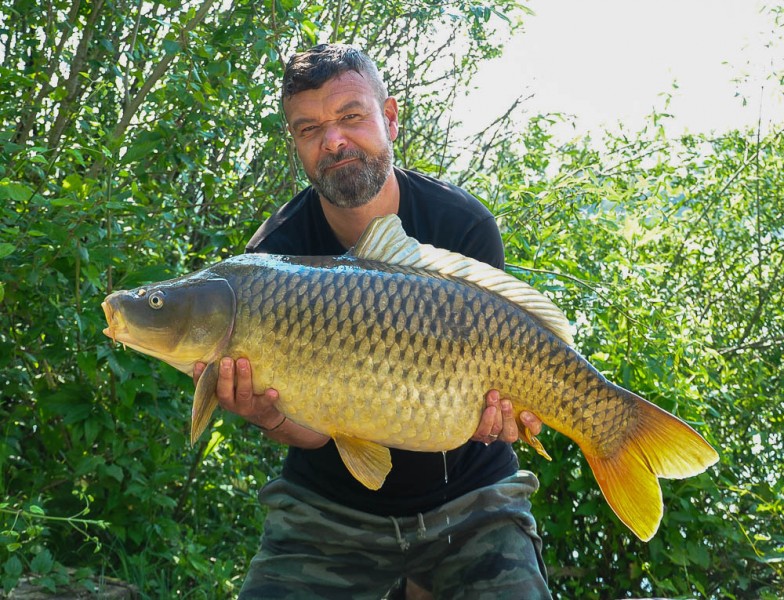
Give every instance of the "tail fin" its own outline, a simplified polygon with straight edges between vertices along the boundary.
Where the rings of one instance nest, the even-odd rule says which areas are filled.
[[[699,474],[718,461],[718,454],[695,430],[676,417],[628,391],[619,388],[619,393],[631,396],[624,399],[634,404],[634,411],[638,416],[637,423],[629,432],[624,442],[613,455],[602,457],[585,452],[586,458],[608,503],[619,518],[626,525],[643,541],[650,540],[657,531],[663,512],[661,489],[657,477],[680,479]]]

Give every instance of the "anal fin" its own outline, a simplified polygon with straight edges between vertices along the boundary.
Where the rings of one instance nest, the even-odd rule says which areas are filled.
[[[523,432],[522,439],[536,451],[540,455],[548,461],[552,461],[551,456],[547,452],[541,442],[527,427],[523,426]]]
[[[536,452],[548,461],[552,461],[551,457],[547,452],[542,444],[527,426],[523,423],[518,414],[516,421],[517,421],[518,431],[520,432],[519,439],[523,441],[533,448]]]
[[[345,435],[340,433],[332,435],[342,460],[349,471],[357,480],[369,489],[376,490],[381,487],[392,466],[390,453],[389,449],[377,443]]]

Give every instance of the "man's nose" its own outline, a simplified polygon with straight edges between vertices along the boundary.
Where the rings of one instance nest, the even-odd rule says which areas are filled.
[[[347,145],[347,141],[342,128],[339,123],[332,122],[324,124],[322,143],[323,148],[331,152],[335,152],[341,149]]]

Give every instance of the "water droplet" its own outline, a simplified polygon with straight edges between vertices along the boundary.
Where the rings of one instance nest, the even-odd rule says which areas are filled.
[[[448,482],[448,475],[447,464],[446,451],[442,451],[443,460],[444,468],[444,483],[447,484]]]

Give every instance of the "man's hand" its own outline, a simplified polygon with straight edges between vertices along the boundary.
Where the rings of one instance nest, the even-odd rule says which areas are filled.
[[[269,389],[260,395],[254,393],[252,385],[252,378],[250,365],[248,359],[240,358],[236,362],[228,357],[224,357],[220,363],[219,377],[216,392],[220,406],[227,411],[235,413],[252,423],[269,430],[282,420],[283,416],[275,406],[278,396],[277,390]],[[204,370],[206,364],[198,362],[194,368],[194,383],[196,383]]]
[[[517,441],[521,433],[518,428],[511,402],[507,398],[501,399],[498,390],[491,390],[485,395],[486,405],[478,427],[471,439],[488,444],[498,440],[509,443]],[[534,436],[540,433],[542,426],[542,421],[535,415],[527,411],[522,411],[519,416],[522,423]]]
[[[305,448],[316,448],[322,446],[328,441],[328,437],[301,426],[287,419],[276,407],[279,395],[276,389],[268,388],[261,394],[256,394],[253,389],[251,367],[248,358],[239,358],[236,362],[228,356],[221,359],[216,394],[220,406],[227,411],[237,414],[249,422],[262,428],[267,436],[280,442]],[[196,384],[206,365],[198,361],[194,367],[193,377]]]

